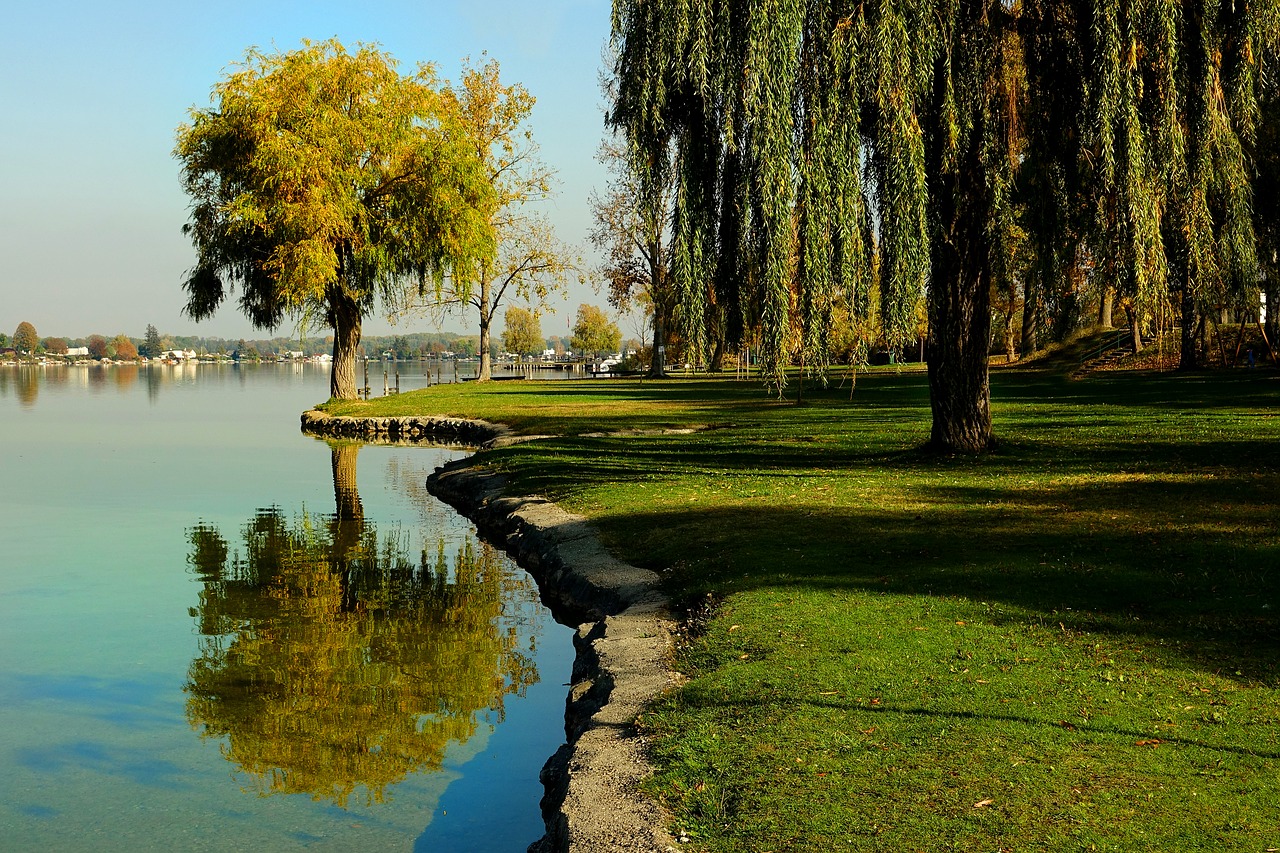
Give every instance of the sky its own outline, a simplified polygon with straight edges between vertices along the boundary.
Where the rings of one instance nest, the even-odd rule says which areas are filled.
[[[442,0],[339,2],[324,0],[223,0],[217,3],[182,0],[118,0],[109,4],[82,0],[30,0],[5,6],[6,46],[0,53],[0,330],[10,335],[21,321],[32,322],[41,337],[142,336],[148,323],[164,334],[263,338],[228,300],[213,318],[197,323],[183,315],[183,278],[196,256],[181,230],[189,212],[173,150],[176,130],[191,109],[211,106],[210,89],[250,46],[287,52],[306,39],[375,43],[394,56],[404,72],[423,62],[435,63],[443,77],[457,80],[464,57],[478,62],[484,53],[501,64],[503,83],[521,82],[538,101],[529,123],[544,162],[557,172],[559,193],[548,212],[560,239],[590,258],[590,192],[605,183],[605,171],[595,158],[604,133],[600,72],[609,30],[610,0]],[[574,286],[543,320],[544,334],[565,334],[579,302],[606,303],[590,286]],[[363,325],[366,335],[435,330],[438,324],[427,318],[402,318],[394,324],[372,316]],[[445,330],[471,332],[471,317],[445,321]],[[275,334],[293,334],[286,323]]]

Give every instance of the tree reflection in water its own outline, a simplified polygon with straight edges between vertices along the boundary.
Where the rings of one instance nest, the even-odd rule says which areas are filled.
[[[469,539],[449,560],[442,539],[432,555],[424,548],[415,562],[402,535],[380,535],[365,518],[355,483],[356,444],[332,446],[337,513],[329,518],[306,513],[289,520],[276,508],[259,511],[242,529],[243,552],[234,551],[218,529],[202,524],[191,529],[189,562],[204,585],[193,611],[201,633],[200,656],[191,664],[186,685],[188,722],[206,738],[226,738],[222,753],[248,776],[246,787],[260,794],[302,793],[343,806],[359,788],[368,804],[385,801],[388,787],[412,773],[439,770],[448,744],[469,740],[486,711],[501,719],[506,695],[522,693],[537,680],[536,668],[521,647],[531,643],[526,620],[504,618],[504,603],[537,601],[530,581],[513,576],[490,546]]]

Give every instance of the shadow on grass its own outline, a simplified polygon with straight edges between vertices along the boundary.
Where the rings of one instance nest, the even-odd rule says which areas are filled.
[[[1105,375],[1078,382],[1028,370],[993,374],[999,447],[979,457],[944,457],[921,451],[929,426],[927,387],[923,374],[877,374],[860,383],[852,404],[843,390],[806,391],[807,407],[746,401],[740,384],[710,382],[586,385],[553,390],[560,395],[618,395],[667,401],[682,397],[710,423],[734,423],[688,436],[653,438],[563,438],[485,455],[516,476],[521,490],[602,503],[592,515],[611,546],[629,559],[664,573],[674,597],[687,599],[751,588],[797,585],[1005,602],[1051,624],[1150,640],[1150,653],[1175,663],[1271,684],[1280,682],[1280,374],[1242,371],[1210,374]]]
[[[998,504],[984,504],[984,490],[940,488],[935,507],[922,512],[848,508],[814,509],[767,507],[636,511],[597,522],[608,540],[643,552],[643,563],[667,575],[673,592],[683,598],[781,586],[859,590],[1001,602],[1050,624],[1063,623],[1064,629],[1133,637],[1150,642],[1149,655],[1259,682],[1280,685],[1280,592],[1274,567],[1280,564],[1280,548],[1269,531],[1274,485],[1225,478],[1206,489],[1195,483],[1176,484],[1157,514],[1140,511],[1154,487],[1149,483],[1114,484],[1101,491],[1070,487],[1012,504],[1004,492]],[[1253,519],[1250,530],[1231,525],[1236,513],[1214,510],[1226,494]],[[1181,525],[1167,516],[1208,504],[1193,521]]]
[[[798,709],[802,707],[857,715],[864,720],[855,727],[871,726],[878,718],[892,717],[917,718],[953,722],[971,721],[984,723],[1011,724],[1034,730],[1058,732],[1063,730],[1088,735],[1095,743],[1117,738],[1128,743],[1152,739],[1152,730],[1091,723],[1085,720],[1054,722],[1023,715],[1006,714],[991,711],[944,710],[915,706],[869,706],[852,701],[801,699],[773,696],[767,700],[769,706],[781,709]],[[1166,731],[1161,732],[1156,744],[1197,748],[1217,753],[1225,753],[1267,759],[1280,759],[1280,751],[1266,750],[1180,736]],[[760,708],[761,700],[734,701],[714,700],[700,695],[695,704],[701,709],[718,709],[738,712],[738,716],[745,717]]]

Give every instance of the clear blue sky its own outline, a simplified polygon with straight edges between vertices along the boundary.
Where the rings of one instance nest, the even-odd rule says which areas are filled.
[[[209,106],[212,84],[252,46],[289,50],[305,38],[378,43],[408,69],[423,61],[436,62],[443,76],[456,79],[462,58],[486,52],[501,63],[504,82],[521,82],[538,99],[531,125],[545,161],[559,173],[559,193],[551,214],[561,239],[588,252],[589,192],[604,182],[603,169],[594,159],[603,131],[603,99],[599,89],[601,59],[609,31],[610,0],[349,1],[227,0],[216,3],[175,0],[120,0],[114,3],[46,0],[7,5],[5,50],[0,51],[0,330],[10,335],[21,320],[33,323],[41,336],[142,335],[148,322],[167,334],[199,334],[231,338],[260,336],[230,303],[199,325],[182,315],[181,282],[195,255],[180,231],[188,212],[172,150],[175,130],[192,106]],[[562,334],[579,302],[605,303],[588,288],[576,288],[542,324],[546,334]],[[393,327],[378,318],[366,323],[366,333],[384,333]],[[430,320],[403,321],[396,329],[430,330]],[[447,323],[450,328],[470,330],[470,318]]]

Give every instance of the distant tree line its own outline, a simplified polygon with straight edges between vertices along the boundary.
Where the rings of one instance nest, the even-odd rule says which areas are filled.
[[[179,350],[199,355],[232,357],[239,352],[251,358],[266,358],[289,353],[302,352],[304,357],[331,352],[332,335],[306,338],[280,337],[253,339],[229,339],[207,336],[161,334],[154,325],[148,325],[142,337],[132,337],[122,333],[111,336],[92,334],[80,337],[50,336],[41,338],[31,323],[22,321],[11,336],[0,332],[0,349],[12,348],[20,355],[66,355],[70,350],[85,346],[90,357],[129,360],[159,357],[163,352]],[[417,332],[399,335],[364,336],[358,355],[377,358],[389,352],[402,359],[437,356],[446,353],[466,357],[477,355],[478,336],[447,332]]]

